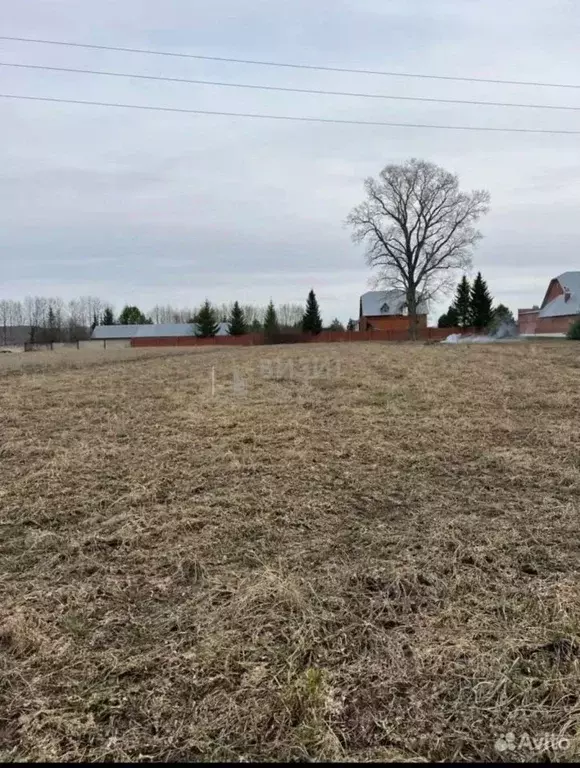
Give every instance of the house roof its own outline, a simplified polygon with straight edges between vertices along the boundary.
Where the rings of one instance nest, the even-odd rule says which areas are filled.
[[[101,340],[108,339],[129,339],[135,336],[139,325],[103,325],[101,326],[96,326],[92,332],[91,339]]]
[[[571,271],[560,274],[556,279],[561,285],[563,290],[567,290],[571,293],[567,302],[564,295],[560,295],[549,302],[539,311],[539,318],[552,317],[580,314],[580,271]]]
[[[189,323],[165,323],[163,324],[147,324],[137,326],[137,331],[135,335],[138,338],[178,337],[194,335],[194,331],[193,324]]]
[[[168,324],[119,325],[103,326],[96,326],[91,336],[92,340],[143,338],[175,337],[192,336],[195,332],[195,325],[190,323],[170,323]],[[228,334],[228,324],[223,322],[219,324],[218,336],[223,336]]]
[[[366,317],[386,315],[398,315],[403,314],[406,310],[406,296],[403,291],[395,290],[389,291],[371,291],[366,293],[361,296],[361,314]],[[428,312],[425,303],[420,303],[418,307],[418,312],[422,314]]]

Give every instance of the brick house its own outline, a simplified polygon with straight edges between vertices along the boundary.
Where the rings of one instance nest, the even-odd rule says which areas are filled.
[[[371,291],[364,294],[360,297],[359,324],[359,331],[376,330],[389,330],[400,331],[409,329],[409,321],[406,297],[404,291],[392,290],[390,291]],[[427,328],[427,310],[426,305],[419,303],[417,316],[418,328]]]
[[[518,309],[518,329],[521,334],[564,334],[568,331],[570,324],[580,318],[580,271],[564,272],[551,280],[548,287],[542,303],[540,307]]]

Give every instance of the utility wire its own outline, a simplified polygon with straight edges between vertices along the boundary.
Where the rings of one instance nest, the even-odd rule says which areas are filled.
[[[124,78],[198,85],[247,89],[304,94],[352,97],[371,99],[468,105],[553,110],[580,111],[580,107],[522,103],[484,101],[461,99],[451,99],[424,97],[417,97],[356,92],[324,90],[252,84],[170,77],[131,73],[29,64],[0,62],[0,67],[36,70],[80,74],[84,74]]]
[[[268,61],[252,60],[175,52],[82,43],[10,36],[0,36],[0,40],[29,43],[73,47],[78,48],[143,54],[211,61],[273,67],[357,74],[450,81],[538,87],[575,89],[580,89],[580,84],[569,84],[484,78],[440,75],[360,69]]]
[[[106,107],[198,115],[236,117],[315,123],[354,125],[455,130],[462,131],[505,132],[516,133],[543,134],[580,135],[580,130],[540,129],[505,127],[489,127],[412,123],[377,121],[372,121],[280,115],[203,110],[131,104],[70,99],[12,94],[0,94],[0,98],[19,100]]]

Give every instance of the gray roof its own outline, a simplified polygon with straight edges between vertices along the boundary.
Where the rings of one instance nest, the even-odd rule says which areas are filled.
[[[571,294],[567,302],[564,295],[560,295],[545,305],[539,313],[539,318],[580,314],[580,271],[572,271],[563,273],[556,278],[564,290],[568,290]]]
[[[386,315],[397,315],[404,314],[406,310],[406,296],[404,292],[399,290],[392,290],[388,291],[371,291],[361,295],[362,315],[366,317]],[[418,311],[421,314],[428,312],[425,302],[419,304]]]
[[[134,335],[138,338],[178,337],[195,335],[192,323],[167,323],[165,324],[151,324],[139,325]]]
[[[193,336],[195,332],[195,328],[194,324],[188,323],[171,323],[169,324],[118,325],[104,326],[96,326],[92,334],[91,338],[96,340],[113,339],[149,338]],[[218,336],[223,336],[228,334],[228,323],[219,323]]]
[[[129,339],[135,336],[139,325],[103,325],[101,326],[96,326],[91,335],[91,339],[101,340],[108,339]]]

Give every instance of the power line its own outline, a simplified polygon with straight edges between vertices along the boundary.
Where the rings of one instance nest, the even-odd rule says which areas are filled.
[[[468,77],[385,71],[381,71],[338,67],[242,59],[175,52],[82,43],[10,36],[0,36],[0,40],[28,43],[63,46],[87,49],[132,53],[231,63],[271,67],[370,75],[463,82],[472,82],[492,84],[573,89],[580,89],[580,84],[570,84]]]
[[[580,135],[580,130],[540,129],[505,127],[490,127],[450,125],[356,120],[267,114],[217,111],[130,104],[46,97],[9,94],[0,94],[0,98],[19,100],[117,108],[212,116],[238,117],[286,121],[332,124],[355,125],[452,130],[465,131],[500,132],[541,134]]]
[[[497,102],[460,99],[451,99],[424,97],[417,97],[356,92],[324,90],[253,84],[159,76],[136,73],[125,73],[113,71],[96,70],[28,64],[0,62],[0,67],[6,67],[24,69],[104,76],[198,85],[305,94],[338,96],[385,100],[393,100],[434,103],[536,109],[574,111],[580,111],[580,107],[523,103]]]

